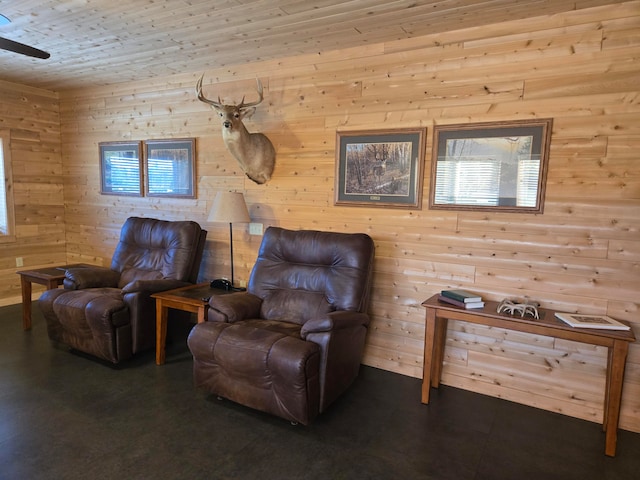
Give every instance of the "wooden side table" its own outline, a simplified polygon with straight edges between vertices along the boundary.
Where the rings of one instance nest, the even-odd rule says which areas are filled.
[[[606,433],[605,442],[605,455],[615,456],[624,373],[629,344],[636,340],[632,331],[604,330],[572,327],[555,318],[555,311],[539,308],[540,318],[512,316],[497,313],[498,302],[487,301],[484,308],[468,310],[438,301],[437,294],[422,303],[426,310],[426,319],[422,392],[422,403],[429,404],[430,388],[440,386],[448,320],[456,320],[568,340],[606,347],[608,351],[604,400],[603,429]]]
[[[165,362],[165,349],[169,308],[176,309],[196,314],[198,323],[206,322],[209,305],[207,300],[213,295],[225,294],[229,292],[223,290],[211,288],[208,282],[157,293],[150,296],[156,299],[156,365],[163,365]]]
[[[47,290],[56,288],[64,282],[66,268],[86,267],[91,265],[85,264],[74,264],[62,266],[50,267],[38,269],[19,271],[15,273],[20,274],[21,284],[23,320],[23,329],[26,331],[31,329],[32,323],[32,310],[31,305],[32,287],[32,283],[43,284]]]

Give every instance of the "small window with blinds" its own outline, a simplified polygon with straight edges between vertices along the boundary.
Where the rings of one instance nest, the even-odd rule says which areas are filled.
[[[547,165],[552,123],[551,119],[544,120],[438,126],[434,127],[434,142],[432,160],[431,191],[429,205],[431,209],[484,210],[530,213],[543,213],[543,207]]]
[[[15,227],[14,208],[13,187],[11,157],[10,138],[10,131],[7,129],[0,129],[0,180],[0,212],[0,243],[15,242]]]

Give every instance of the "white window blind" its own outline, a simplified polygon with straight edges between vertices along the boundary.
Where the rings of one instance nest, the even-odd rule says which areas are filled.
[[[151,194],[164,193],[173,193],[176,187],[176,180],[174,177],[174,160],[156,159],[151,158],[148,160],[149,192]]]
[[[540,164],[540,159],[530,158],[519,160],[518,165],[517,202],[517,206],[535,207],[537,203],[537,196],[539,180]]]
[[[0,130],[0,227],[0,243],[15,242],[15,229],[14,206],[10,144],[10,134],[8,129]]]
[[[139,161],[137,157],[116,156],[112,156],[107,159],[106,166],[106,173],[109,180],[109,184],[114,192],[131,193],[137,193],[140,189],[140,172]]]
[[[4,151],[5,145],[2,137],[0,137],[0,177],[2,180],[0,183],[0,234],[5,235],[9,234],[8,215],[7,186],[7,177],[5,173],[5,158]]]
[[[458,204],[492,206],[499,205],[500,184],[495,180],[500,177],[500,162],[492,158],[481,158],[475,157],[459,157],[445,161],[438,161],[436,175],[436,184],[435,199],[437,204]]]

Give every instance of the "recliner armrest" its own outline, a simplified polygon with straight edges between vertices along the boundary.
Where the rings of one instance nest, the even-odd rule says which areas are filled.
[[[369,316],[365,313],[353,311],[335,311],[329,313],[322,317],[309,320],[302,326],[301,333],[301,337],[305,339],[308,334],[315,333],[321,333],[350,328],[358,326],[367,326],[370,321]]]
[[[154,279],[152,280],[140,279],[138,280],[134,280],[125,285],[122,289],[122,293],[124,294],[140,292],[151,294],[190,285],[191,283],[173,279]]]
[[[209,303],[210,308],[208,315],[210,320],[231,323],[242,320],[256,318],[260,318],[260,308],[262,303],[262,299],[246,291],[244,292],[236,292],[228,294],[211,296]]]
[[[105,267],[93,266],[70,268],[65,271],[64,288],[72,290],[103,287],[117,287],[118,281],[120,277],[120,273]]]

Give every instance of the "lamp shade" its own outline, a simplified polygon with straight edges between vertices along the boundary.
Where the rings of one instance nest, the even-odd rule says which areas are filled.
[[[236,192],[228,192],[218,191],[214,199],[213,204],[208,217],[208,222],[233,223],[248,223],[251,221],[245,201],[242,193]]]

